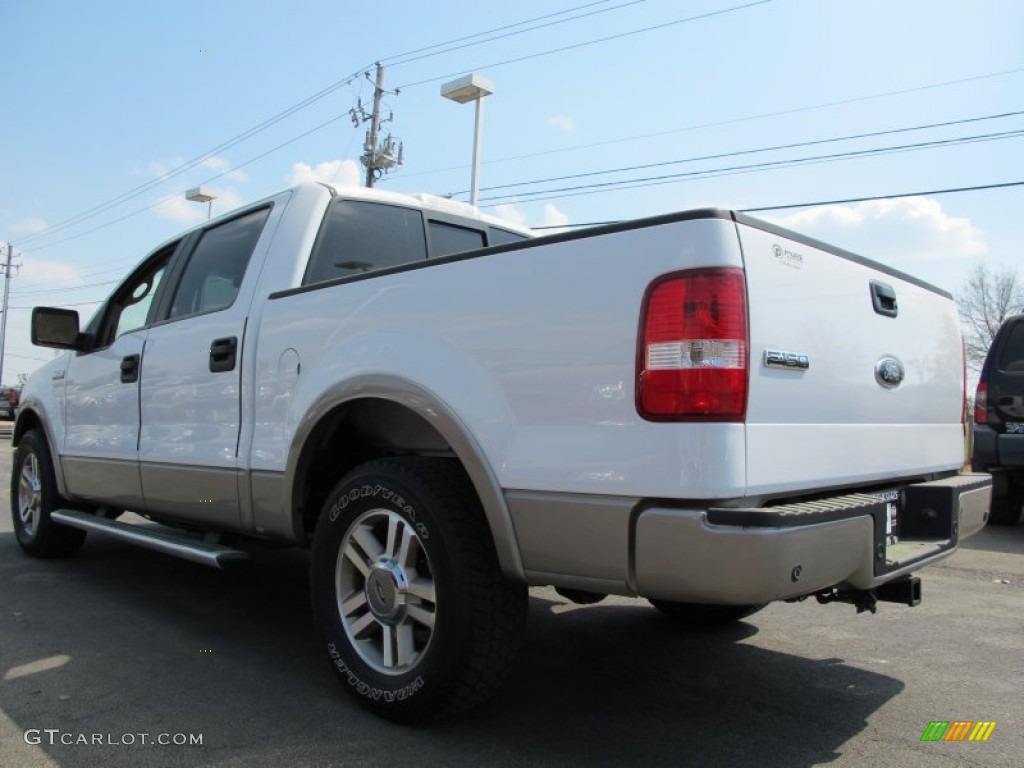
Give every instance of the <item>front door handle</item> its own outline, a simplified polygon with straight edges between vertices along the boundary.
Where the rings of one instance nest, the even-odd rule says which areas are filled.
[[[140,354],[133,354],[123,358],[120,364],[120,379],[122,383],[133,383],[138,381],[139,376],[140,358]]]
[[[224,372],[233,370],[236,364],[237,342],[237,337],[233,336],[215,340],[211,343],[209,361],[209,370],[212,372]]]

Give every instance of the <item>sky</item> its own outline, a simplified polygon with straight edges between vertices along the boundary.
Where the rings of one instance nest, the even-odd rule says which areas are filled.
[[[0,244],[12,243],[18,269],[12,278],[2,378],[9,385],[53,356],[29,342],[29,314],[35,305],[71,306],[86,320],[129,269],[165,240],[206,219],[206,206],[185,200],[184,191],[196,185],[215,196],[214,216],[308,179],[359,185],[366,124],[354,126],[351,110],[372,105],[374,63],[384,64],[384,131],[404,144],[404,164],[377,182],[381,189],[468,197],[474,109],[441,98],[441,84],[475,71],[495,83],[495,92],[483,101],[479,206],[487,212],[538,228],[630,219],[707,206],[747,209],[1024,182],[1024,4],[1015,0],[857,0],[519,0],[515,3],[396,0],[392,3],[238,0],[183,4],[104,0],[0,0],[0,27],[5,33],[0,78]],[[1024,186],[765,211],[755,214],[903,270],[956,294],[975,263],[1018,269],[1023,251]]]

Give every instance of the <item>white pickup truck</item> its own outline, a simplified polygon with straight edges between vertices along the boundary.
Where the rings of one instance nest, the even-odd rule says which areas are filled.
[[[921,599],[916,570],[949,555],[986,521],[990,491],[989,476],[960,474],[964,459],[964,363],[957,313],[948,293],[877,263],[730,211],[697,210],[544,238],[442,200],[308,183],[204,224],[156,248],[121,284],[82,331],[73,310],[35,308],[33,343],[69,350],[36,372],[25,387],[13,435],[12,512],[19,545],[38,558],[71,555],[90,530],[218,567],[247,557],[245,540],[261,539],[310,547],[312,601],[324,649],[344,685],[366,708],[406,722],[465,709],[493,692],[507,673],[524,631],[528,585],[554,585],[566,598],[588,603],[608,594],[643,597],[684,625],[742,619],[770,601],[815,598],[874,610],[877,599],[913,605]],[[126,509],[154,523],[115,520]]]

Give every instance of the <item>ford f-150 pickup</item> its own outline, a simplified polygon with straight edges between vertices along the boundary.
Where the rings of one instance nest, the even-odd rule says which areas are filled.
[[[91,530],[220,568],[245,558],[252,539],[309,547],[312,605],[325,653],[344,686],[364,707],[405,722],[467,709],[493,692],[506,675],[523,636],[528,585],[553,585],[568,599],[589,603],[609,594],[643,597],[682,625],[736,621],[772,601],[814,598],[874,611],[877,600],[916,605],[922,592],[915,571],[948,555],[986,522],[990,477],[964,474],[964,362],[957,313],[948,293],[885,266],[735,212],[698,210],[543,237],[445,200],[313,184],[289,190],[204,224],[159,246],[124,280],[83,329],[74,310],[38,307],[33,311],[32,342],[66,350],[27,382],[13,433],[12,511],[18,542],[33,557],[68,556]]]

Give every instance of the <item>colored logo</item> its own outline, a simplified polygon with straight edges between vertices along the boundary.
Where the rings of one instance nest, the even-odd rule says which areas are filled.
[[[993,721],[931,721],[925,729],[920,740],[924,742],[949,741],[987,741],[991,735],[997,723]]]

